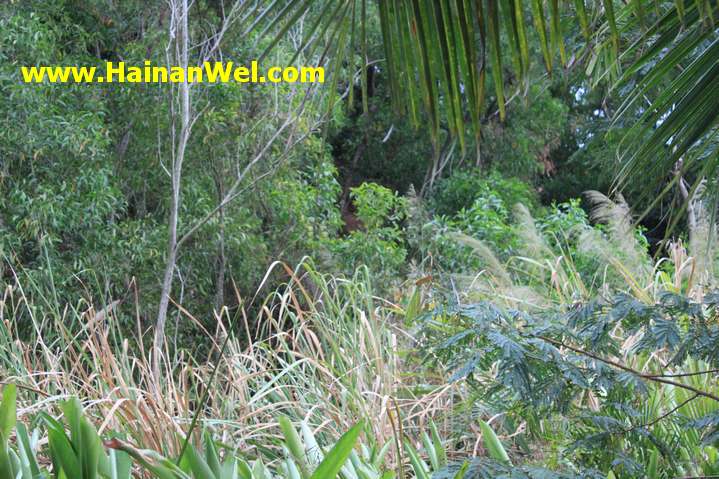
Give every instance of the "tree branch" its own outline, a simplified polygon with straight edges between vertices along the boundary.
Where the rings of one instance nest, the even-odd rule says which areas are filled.
[[[646,428],[650,427],[669,416],[678,410],[685,405],[699,397],[699,394],[694,393],[694,395],[683,401],[679,404],[670,410],[647,423],[643,424],[635,425],[623,432],[627,433],[639,428]]]
[[[572,346],[558,340],[544,336],[536,336],[539,338],[556,346],[565,348],[582,355],[630,373],[647,380],[670,385],[694,392],[696,394],[713,400],[719,402],[719,396],[702,390],[690,385],[671,380],[661,376],[646,374],[613,360],[607,359],[595,354],[577,347]]]
[[[702,375],[710,374],[719,373],[719,369],[711,369],[707,370],[700,371],[694,372],[680,373],[660,374],[645,375],[648,377],[662,378],[665,377],[686,377]]]

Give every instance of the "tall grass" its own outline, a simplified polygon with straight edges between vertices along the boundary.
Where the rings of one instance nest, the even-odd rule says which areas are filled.
[[[608,298],[619,292],[626,292],[646,303],[653,303],[664,291],[671,291],[698,300],[708,291],[717,287],[716,275],[719,253],[710,214],[704,209],[695,206],[689,229],[689,242],[682,242],[680,238],[666,243],[666,256],[656,260],[638,240],[639,236],[628,205],[620,196],[615,202],[599,192],[587,192],[587,198],[593,206],[590,216],[600,227],[586,225],[561,232],[559,237],[548,238],[540,232],[534,219],[523,205],[516,205],[513,228],[521,240],[519,251],[506,262],[502,262],[492,248],[480,240],[460,234],[454,235],[457,241],[471,248],[483,265],[483,269],[470,279],[463,277],[463,301],[485,299],[521,309],[549,309],[570,306],[578,301],[587,301],[600,297]],[[580,270],[574,259],[579,256],[594,259],[594,270]]]
[[[656,304],[667,291],[697,302],[718,286],[715,273],[719,257],[712,217],[695,204],[693,220],[689,222],[689,243],[677,239],[667,243],[664,256],[656,261],[641,244],[627,204],[620,197],[615,202],[596,191],[587,195],[594,206],[591,217],[603,227],[584,227],[564,232],[564,237],[551,239],[541,234],[525,207],[517,206],[514,226],[523,247],[516,255],[503,264],[489,246],[477,239],[458,236],[459,241],[470,247],[485,266],[457,296],[457,301],[466,304],[476,301],[487,301],[513,309],[559,313],[583,302],[609,300],[619,293],[627,294],[647,304]],[[719,405],[710,399],[692,396],[684,389],[665,385],[647,384],[647,393],[634,420],[638,424],[646,424],[652,435],[640,454],[648,455],[657,448],[650,443],[667,444],[678,458],[672,465],[686,477],[711,477],[719,472],[719,454],[713,444],[696,429],[685,425],[716,413]],[[716,374],[702,374],[711,367],[690,359],[678,364],[672,364],[673,353],[660,348],[650,354],[638,351],[636,346],[642,339],[642,331],[627,331],[618,325],[612,328],[612,336],[621,341],[621,347],[610,358],[647,374],[679,375],[688,384],[700,390],[715,393],[719,390]],[[554,416],[538,419],[529,410],[526,432],[536,439],[560,449],[572,432],[581,431],[582,423]],[[647,468],[647,477],[665,477],[659,468],[666,458],[660,457],[637,457]],[[573,255],[586,255],[595,259],[594,270],[579,272],[572,259]],[[606,451],[610,463],[616,451],[628,450],[638,445],[621,436],[616,439],[616,449]],[[589,391],[582,399],[582,406],[591,411],[599,410],[600,399]],[[544,461],[560,463],[550,447],[543,451]],[[488,389],[495,378],[491,369],[484,380]],[[678,313],[667,317],[682,326],[683,316]]]
[[[79,397],[99,431],[123,431],[129,443],[174,457],[181,448],[182,440],[194,415],[198,413],[200,429],[209,430],[223,443],[232,444],[244,453],[282,462],[284,455],[280,416],[306,428],[321,441],[332,441],[358,422],[368,419],[367,436],[380,445],[395,444],[387,451],[388,464],[397,464],[403,457],[397,446],[404,437],[419,442],[418,431],[426,428],[433,419],[446,431],[461,388],[447,383],[441,373],[430,373],[410,358],[415,339],[403,325],[406,307],[374,296],[368,270],[359,268],[354,278],[345,279],[322,275],[305,262],[294,270],[278,263],[273,267],[285,274],[288,282],[261,301],[253,319],[242,311],[232,319],[226,309],[215,317],[213,328],[200,327],[205,323],[180,307],[181,320],[194,322],[210,344],[209,353],[200,357],[185,348],[166,352],[164,375],[159,382],[152,378],[149,353],[142,346],[143,325],[140,317],[135,317],[135,337],[124,337],[119,324],[127,322],[126,311],[136,310],[130,297],[123,305],[111,300],[105,308],[95,309],[86,301],[49,310],[42,305],[41,290],[27,290],[19,278],[6,287],[0,307],[0,367],[3,384],[15,383],[20,388],[18,417],[25,422],[41,411],[59,411],[59,404],[71,397]],[[215,366],[218,370],[213,384],[207,384]],[[203,392],[208,392],[205,404],[198,404]],[[227,339],[226,350],[220,356],[220,345]],[[18,322],[25,322],[22,335]],[[248,332],[252,323],[258,330]]]
[[[177,320],[196,326],[198,347],[166,347],[162,378],[152,376],[150,352],[142,347],[147,332],[133,288],[122,298],[105,297],[97,308],[91,296],[68,305],[35,278],[19,274],[4,288],[0,305],[0,385],[13,384],[18,388],[17,416],[21,425],[12,441],[22,441],[23,428],[36,426],[39,418],[59,429],[67,426],[53,421],[68,417],[68,399],[79,398],[87,418],[101,437],[121,433],[112,446],[132,456],[160,462],[178,457],[193,420],[198,419],[189,455],[203,451],[212,463],[212,447],[219,447],[218,456],[250,461],[261,458],[250,478],[279,473],[286,477],[309,477],[322,460],[309,451],[325,451],[361,423],[361,446],[354,449],[342,477],[355,479],[359,467],[368,477],[380,479],[386,471],[422,477],[450,465],[453,456],[493,455],[499,467],[510,467],[500,449],[503,445],[476,420],[501,411],[476,402],[476,395],[462,383],[449,382],[442,364],[421,363],[423,340],[414,336],[417,315],[432,306],[423,301],[424,280],[410,285],[390,300],[376,296],[368,269],[360,268],[351,279],[322,274],[306,261],[294,269],[276,262],[265,278],[284,278],[285,283],[268,294],[245,299],[236,293],[237,308],[220,310],[213,318],[200,318],[176,304]],[[625,207],[599,197],[607,229],[566,232],[566,241],[545,238],[525,208],[516,208],[516,227],[525,249],[503,264],[483,242],[461,235],[458,239],[473,247],[487,265],[456,298],[462,302],[482,299],[528,309],[566,308],[599,295],[625,291],[646,302],[656,301],[663,290],[700,298],[713,284],[711,250],[700,259],[679,242],[672,244],[669,256],[655,263],[638,245]],[[643,412],[649,419],[674,408],[689,418],[698,418],[715,405],[697,400],[686,404],[682,392],[654,388]],[[689,453],[708,454],[699,437],[659,424],[655,431]],[[600,259],[595,275],[580,274],[569,250],[569,238],[580,238],[580,254],[592,252]],[[622,360],[634,368],[651,370],[665,358],[631,354],[635,338],[627,336]],[[544,438],[561,444],[561,425],[545,421],[506,429],[546,434]],[[691,245],[711,245],[699,236],[707,227],[693,231]],[[39,448],[47,440],[41,427],[33,440]],[[691,370],[698,366],[689,364],[677,371]],[[431,302],[443,298],[430,294]]]

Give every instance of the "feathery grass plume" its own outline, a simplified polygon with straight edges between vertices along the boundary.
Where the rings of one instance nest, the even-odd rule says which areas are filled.
[[[417,193],[413,184],[411,184],[408,189],[406,196],[408,205],[406,223],[406,234],[409,245],[414,249],[420,251],[425,247],[425,243],[429,240],[425,236],[425,225],[429,222],[430,218],[423,204],[422,199]]]
[[[607,287],[619,285],[612,279],[618,279],[620,285],[624,280],[622,276],[613,277],[615,272],[611,265],[616,261],[614,255],[614,247],[603,233],[593,228],[586,228],[577,232],[578,236],[577,243],[579,251],[583,254],[597,258],[598,269],[595,273],[595,277],[601,278],[601,289],[606,291]]]
[[[701,274],[694,257],[690,256],[688,251],[681,239],[669,242],[667,249],[668,253],[668,257],[663,259],[655,266],[656,274],[656,285],[657,293],[664,290],[679,293],[684,293],[693,298],[701,299],[706,284],[702,282],[702,277],[706,279],[706,275]],[[664,263],[671,266],[670,272],[662,271],[659,266]]]
[[[697,221],[694,226],[689,228],[689,250],[694,262],[694,273],[699,284],[709,286],[714,284],[714,266],[713,262],[714,254],[713,243],[712,238],[714,234],[714,228],[708,218],[707,212],[697,215]]]
[[[472,249],[473,253],[479,258],[483,266],[483,270],[490,277],[492,282],[496,287],[505,288],[513,286],[513,282],[509,272],[486,243],[480,240],[472,237],[463,233],[455,232],[450,235],[451,238],[459,243]]]
[[[567,275],[564,271],[561,259],[557,260],[557,256],[537,228],[533,217],[525,205],[519,203],[514,206],[515,229],[521,241],[522,249],[522,255],[518,258],[522,264],[520,269],[523,274],[528,274],[537,278],[550,290],[561,290],[562,285],[566,284]]]
[[[480,274],[471,277],[459,275],[455,275],[456,278],[463,279],[465,289],[470,298],[476,294],[483,298],[490,298],[494,301],[501,302],[509,306],[530,309],[545,308],[548,304],[547,297],[529,285],[517,284],[509,271],[496,256],[489,246],[482,241],[462,233],[453,233],[451,237],[459,243],[472,249],[473,253],[479,258],[484,267]]]
[[[553,259],[556,256],[552,249],[547,243],[545,239],[537,229],[534,219],[525,205],[518,203],[514,207],[514,215],[517,233],[522,241],[523,253],[528,257],[540,262]]]
[[[590,190],[585,192],[585,196],[592,206],[590,213],[590,220],[607,226],[607,236],[611,249],[603,249],[611,263],[619,270],[620,274],[626,278],[630,277],[635,284],[647,285],[652,283],[652,273],[651,260],[646,250],[638,241],[629,206],[621,195],[617,195],[615,202],[605,195],[597,191]]]
[[[517,203],[514,208],[515,230],[521,241],[521,255],[510,260],[520,262],[520,266],[515,267],[525,279],[534,285],[536,290],[540,283],[543,288],[542,296],[547,299],[552,298],[561,304],[570,304],[580,298],[588,297],[588,291],[569,253],[562,245],[562,240],[555,238],[556,250],[551,246],[547,239],[538,229],[534,219],[525,205]]]

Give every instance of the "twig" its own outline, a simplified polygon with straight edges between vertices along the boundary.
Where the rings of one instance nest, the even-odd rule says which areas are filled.
[[[667,412],[659,416],[648,423],[636,425],[624,431],[626,433],[630,432],[638,428],[646,428],[650,427],[669,416],[678,410],[682,407],[695,399],[699,397],[699,394],[695,394],[687,399],[683,401],[679,404]]]
[[[15,382],[0,381],[0,385],[5,385],[3,386],[11,385],[15,385],[19,389],[30,391],[45,397],[51,397],[51,395],[45,392],[38,389]]]
[[[648,377],[654,377],[658,378],[669,377],[685,377],[701,375],[718,373],[719,369],[711,369],[707,370],[700,371],[694,372],[680,373],[660,374],[645,375]]]
[[[719,402],[719,396],[702,390],[690,385],[648,374],[643,373],[618,362],[604,358],[595,354],[573,346],[564,343],[558,340],[543,336],[538,336],[538,338],[548,342],[558,347],[562,347],[622,370],[633,374],[644,379],[670,385],[691,391],[701,396],[709,398],[715,401]]]

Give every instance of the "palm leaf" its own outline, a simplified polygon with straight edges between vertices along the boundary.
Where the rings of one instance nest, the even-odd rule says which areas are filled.
[[[635,122],[624,142],[623,166],[618,177],[617,187],[621,188],[642,178],[645,198],[656,194],[654,204],[670,190],[675,181],[666,182],[668,177],[674,173],[695,175],[699,178],[717,168],[716,144],[711,140],[719,123],[719,99],[715,91],[719,73],[719,42],[714,31],[706,28],[705,22],[713,16],[713,9],[706,10],[702,3],[678,1],[673,7],[665,9],[658,18],[632,45],[624,54],[625,58],[635,51],[644,50],[621,77],[619,85],[625,85],[639,77],[631,92],[617,113],[616,121],[625,120],[640,108],[644,111]],[[718,190],[710,184],[708,193],[716,196]]]
[[[364,0],[340,0],[336,2],[275,0],[259,14],[252,27],[261,31],[259,38],[271,35],[272,39],[263,51],[264,57],[305,14],[311,17],[310,25],[297,52],[309,52],[311,42],[327,36],[322,32],[340,32],[331,36],[327,57],[334,57],[330,75],[340,75],[341,66],[336,57],[347,58],[346,53],[358,46],[363,65],[359,64],[363,111],[368,111],[366,66],[369,61],[366,26],[375,11],[379,18],[386,66],[394,108],[398,113],[407,114],[415,126],[426,125],[437,145],[440,132],[444,127],[464,146],[464,134],[468,126],[478,137],[483,114],[486,70],[490,64],[500,118],[505,119],[506,87],[519,88],[526,86],[531,62],[529,45],[532,34],[539,39],[546,67],[549,71],[556,51],[565,62],[566,57],[560,24],[560,1],[552,0],[550,8],[545,8],[543,0],[531,0],[531,14],[535,28],[527,28],[527,17],[530,7],[520,0],[501,2],[497,0],[389,0],[375,3]],[[351,34],[346,36],[344,28],[330,26],[348,23]],[[549,13],[550,32],[547,32],[545,13]],[[329,83],[335,90],[340,83],[333,78]],[[354,31],[359,31],[359,43],[355,46]],[[586,9],[582,9],[582,18],[587,18]],[[509,85],[510,78],[520,79]],[[490,55],[489,63],[485,55],[487,50]],[[506,52],[503,47],[506,43],[510,47]]]
[[[561,18],[572,18],[587,40],[582,57],[587,59],[586,71],[598,81],[616,80],[616,87],[632,87],[616,118],[635,123],[624,144],[624,164],[617,184],[620,188],[640,176],[647,180],[647,195],[659,192],[680,158],[687,172],[707,171],[701,163],[718,161],[710,139],[717,125],[716,65],[719,61],[714,20],[719,17],[718,3],[705,0],[633,0],[625,2],[606,0],[600,2],[545,0],[505,0],[387,0],[374,3],[366,0],[340,0],[336,2],[275,0],[261,12],[252,27],[274,37],[264,51],[268,52],[304,14],[315,16],[299,50],[306,51],[313,38],[328,40],[327,57],[336,56],[329,75],[339,75],[347,52],[355,52],[355,30],[360,33],[362,109],[367,112],[367,23],[375,12],[379,15],[386,64],[395,112],[408,115],[413,125],[427,128],[438,146],[440,131],[445,128],[463,144],[468,125],[478,138],[484,115],[485,78],[488,67],[491,71],[500,119],[505,119],[508,88],[523,88],[529,75],[531,37],[538,42],[546,70],[552,74],[554,59],[557,54],[566,65],[567,55]],[[333,91],[339,84],[335,77],[329,82]]]

